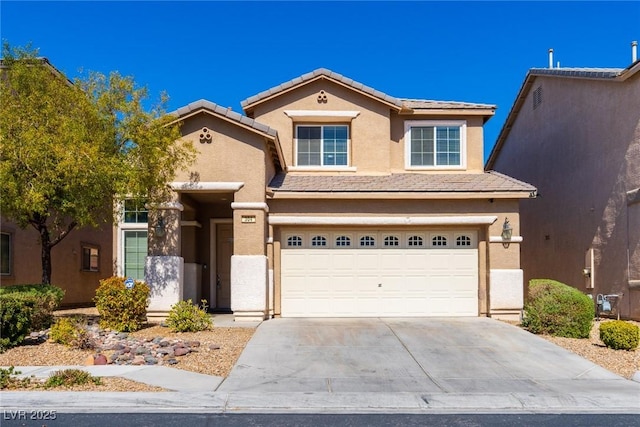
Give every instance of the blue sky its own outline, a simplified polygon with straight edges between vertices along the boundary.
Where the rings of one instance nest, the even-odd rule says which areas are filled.
[[[155,97],[164,89],[170,96],[169,111],[203,98],[239,111],[241,100],[320,67],[325,67],[396,97],[488,103],[498,105],[496,115],[485,125],[485,158],[489,154],[528,69],[548,66],[548,49],[553,47],[555,60],[563,67],[627,67],[631,62],[631,41],[640,39],[640,2],[523,2],[412,2],[342,1],[322,2],[209,2],[141,1],[83,2],[73,1],[55,2],[9,1],[0,2],[0,32],[2,39],[14,46],[33,45],[58,68],[73,79],[82,70],[108,72],[116,70],[125,75],[131,75]]]

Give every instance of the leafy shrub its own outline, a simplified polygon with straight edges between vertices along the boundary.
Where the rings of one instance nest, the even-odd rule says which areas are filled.
[[[66,369],[64,370],[60,370],[52,373],[43,386],[44,388],[63,387],[68,387],[76,385],[82,385],[91,382],[97,385],[101,385],[101,381],[99,377],[94,377],[87,372],[79,369]]]
[[[6,295],[0,295],[0,352],[20,344],[30,330],[34,301],[33,299],[29,299],[15,294],[8,294]]]
[[[15,378],[16,375],[20,375],[22,372],[18,371],[17,372],[13,366],[9,366],[9,368],[0,368],[0,390],[14,386],[18,387],[22,385],[27,385],[32,381],[28,378],[22,378],[24,379]]]
[[[615,320],[613,321],[601,323],[599,329],[600,338],[607,347],[617,350],[632,350],[638,347],[640,340],[640,328],[633,324],[619,320]]]
[[[143,282],[136,280],[132,289],[127,289],[124,283],[125,277],[112,277],[100,281],[94,300],[100,315],[100,326],[103,328],[111,329],[123,332],[130,332],[138,330],[146,321],[146,309],[149,302],[150,288]]]
[[[534,279],[529,282],[529,297],[524,309],[525,313],[522,324],[527,329],[536,334],[544,333],[557,336],[575,338],[585,338],[589,337],[595,313],[594,304],[591,298],[576,289],[559,282],[548,279]]]
[[[54,342],[68,346],[81,349],[91,349],[95,348],[95,341],[87,329],[85,324],[78,318],[61,317],[52,326],[49,335],[50,339]]]
[[[201,301],[201,306],[194,305],[191,299],[184,301],[180,301],[172,306],[166,322],[167,326],[174,332],[194,332],[206,330],[211,328],[213,324],[212,320],[207,311],[206,299]]]
[[[74,340],[76,336],[77,330],[77,322],[73,319],[64,317],[58,319],[52,326],[50,330],[49,337],[53,342],[59,343],[65,345],[71,345]]]
[[[18,298],[22,298],[32,303],[32,311],[30,325],[31,331],[37,331],[47,329],[53,323],[53,311],[58,308],[64,296],[65,291],[55,285],[33,284],[17,285],[5,287],[0,287],[0,295],[13,295]]]

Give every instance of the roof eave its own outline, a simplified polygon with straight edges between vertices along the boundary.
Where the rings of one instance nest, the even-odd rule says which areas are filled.
[[[246,101],[250,98],[241,102],[241,106],[246,114],[248,114],[257,106],[276,98],[300,87],[322,79],[326,79],[345,88],[355,91],[369,98],[384,104],[397,111],[403,110],[403,106],[399,102],[395,103],[388,101],[383,98],[376,96],[365,91],[349,85],[326,74],[318,74],[318,75],[306,80],[302,80],[279,91],[269,95],[260,98],[253,102],[249,103]],[[255,96],[260,96],[260,94]]]
[[[488,191],[466,192],[423,192],[419,191],[411,192],[342,192],[300,191],[282,191],[272,188],[268,188],[268,199],[358,199],[362,200],[373,199],[399,199],[442,200],[453,199],[457,200],[474,199],[526,199],[536,197],[536,191]]]
[[[526,76],[508,115],[495,143],[488,159],[485,165],[485,170],[487,171],[492,170],[497,157],[510,131],[532,85],[536,77],[529,71]]]

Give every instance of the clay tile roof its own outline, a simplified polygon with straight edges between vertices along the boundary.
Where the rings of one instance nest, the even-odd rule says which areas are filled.
[[[495,109],[497,105],[450,101],[440,101],[416,99],[401,99],[402,103],[406,108],[415,109]]]
[[[241,101],[241,105],[243,109],[266,98],[270,97],[286,90],[294,86],[305,83],[318,77],[326,77],[332,79],[350,87],[398,107],[402,109],[403,105],[401,100],[362,84],[340,74],[324,68],[320,68],[302,75],[258,94]]]
[[[562,68],[533,68],[529,70],[529,73],[533,75],[546,75],[566,77],[594,78],[599,79],[615,78],[621,75],[621,73],[626,69],[618,68],[570,68],[564,67]]]
[[[270,189],[275,192],[420,192],[535,192],[536,188],[528,184],[494,171],[482,173],[432,174],[404,173],[385,175],[318,175],[278,174],[269,185]]]
[[[170,113],[169,114],[181,117],[190,113],[201,109],[205,109],[227,118],[231,120],[250,127],[260,132],[268,135],[274,137],[277,135],[277,131],[248,117],[216,104],[206,100],[202,99],[197,101],[193,102]]]

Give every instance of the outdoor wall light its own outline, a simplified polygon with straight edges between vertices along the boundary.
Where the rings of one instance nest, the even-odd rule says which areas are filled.
[[[156,221],[156,223],[154,229],[154,234],[158,237],[163,237],[165,234],[165,224],[164,219],[161,215]]]
[[[504,248],[508,248],[512,237],[513,229],[510,224],[508,218],[505,217],[505,222],[504,220],[501,236],[503,240],[503,246]]]

